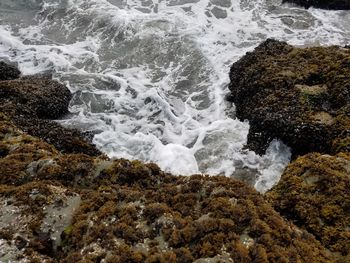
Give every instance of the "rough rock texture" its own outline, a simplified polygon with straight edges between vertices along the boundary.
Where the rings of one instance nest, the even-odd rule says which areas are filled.
[[[59,150],[66,153],[83,153],[96,156],[102,153],[93,145],[77,130],[67,129],[61,126],[57,123],[51,120],[59,118],[68,113],[68,108],[69,102],[72,96],[69,90],[63,85],[55,81],[42,77],[32,77],[0,81],[0,112],[6,113],[15,123],[18,126],[29,134],[37,136],[54,145]],[[7,70],[0,71],[0,79],[8,79],[10,75],[14,78],[19,76],[10,72],[15,71],[19,71],[15,68],[9,66],[11,71]],[[0,66],[6,68],[2,62]]]
[[[276,213],[260,194],[243,183],[224,177],[207,177],[203,176],[177,177],[164,173],[154,164],[144,164],[138,161],[119,160],[111,161],[104,157],[93,157],[82,154],[62,154],[52,146],[38,138],[27,135],[13,124],[5,115],[0,114],[0,261],[57,262],[136,262],[333,262],[328,253],[313,236],[289,223]]]
[[[350,155],[344,153],[333,156],[314,153],[299,158],[291,164],[288,167],[282,176],[281,181],[271,190],[266,195],[273,207],[285,217],[316,236],[321,243],[333,252],[338,254],[339,258],[339,262],[350,262]]]
[[[284,42],[269,39],[261,44],[252,52],[248,53],[238,61],[232,65],[230,73],[230,86],[231,94],[229,99],[233,101],[237,108],[237,118],[249,120],[251,127],[248,138],[249,147],[259,153],[263,153],[270,141],[274,138],[279,138],[292,148],[294,156],[312,152],[334,153],[350,150],[350,49],[333,46],[334,47],[294,48]]]
[[[318,8],[328,9],[343,10],[349,10],[350,8],[350,1],[348,0],[283,0],[282,3],[288,2],[297,4],[306,8],[308,8],[312,6]]]
[[[22,107],[13,107],[19,114],[31,114],[40,118],[53,119],[68,113],[68,108],[69,102],[72,96],[69,90],[63,85],[55,81],[43,78],[37,78],[33,77],[31,78],[19,79],[0,82],[0,96],[3,103],[9,101],[16,105],[20,104]]]
[[[5,80],[9,80],[19,78],[19,77],[21,73],[17,68],[11,65],[9,65],[2,61],[0,61],[0,81]]]

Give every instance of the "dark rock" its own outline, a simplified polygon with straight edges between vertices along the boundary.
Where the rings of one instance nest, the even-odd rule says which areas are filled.
[[[266,196],[276,210],[280,212],[282,216],[292,221],[298,226],[304,228],[314,235],[322,244],[339,257],[339,262],[350,262],[350,231],[349,227],[350,217],[350,154],[339,154],[335,156],[323,155],[314,153],[299,158],[290,164],[282,176],[280,182],[267,193]]]
[[[90,134],[85,135],[78,130],[65,128],[50,119],[56,119],[61,117],[68,113],[68,106],[72,95],[67,87],[46,77],[31,76],[27,76],[20,79],[0,81],[0,112],[6,113],[13,121],[16,125],[29,134],[43,139],[47,142],[53,145],[60,151],[67,153],[83,153],[94,156],[100,155],[102,153],[91,143],[92,137]]]
[[[27,240],[20,236],[17,236],[15,239],[15,244],[17,248],[18,249],[20,250],[26,247],[27,243],[28,243]]]
[[[5,63],[6,62],[0,61],[0,81],[5,80],[9,80],[19,78],[19,77],[21,73],[16,67]]]
[[[10,101],[16,105],[17,112],[30,113],[39,118],[53,119],[58,118],[68,113],[68,106],[72,96],[69,90],[63,85],[55,81],[46,79],[36,78],[30,79],[20,79],[0,82],[0,98],[1,102]],[[21,105],[21,107],[17,106]]]
[[[285,0],[281,1],[284,3],[287,2],[294,3],[298,5],[302,6],[306,8],[313,7],[326,9],[343,10],[349,10],[350,8],[350,1],[348,0]]]
[[[339,47],[294,48],[286,43],[269,39],[261,44],[252,52],[248,53],[238,61],[232,65],[230,73],[231,82],[229,86],[231,93],[230,98],[236,105],[236,114],[239,119],[249,119],[251,127],[248,138],[248,147],[259,153],[263,153],[271,140],[275,138],[281,139],[292,148],[294,156],[314,151],[318,152],[331,153],[349,150],[350,126],[350,50]]]
[[[55,146],[55,148],[63,153],[82,153],[87,154],[93,156],[97,156],[103,154],[90,142],[89,138],[86,138],[79,130],[75,129],[71,129],[65,128],[53,121],[34,118],[32,119],[22,118],[14,117],[14,122],[23,130],[29,134],[43,139],[45,141]]]

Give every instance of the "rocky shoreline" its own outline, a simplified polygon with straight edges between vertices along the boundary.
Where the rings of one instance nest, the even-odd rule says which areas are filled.
[[[243,183],[226,177],[197,175],[187,177],[171,175],[160,170],[158,165],[120,159],[112,160],[100,153],[87,137],[76,130],[67,129],[52,121],[67,114],[71,94],[65,86],[46,78],[36,76],[21,78],[20,72],[14,67],[0,62],[0,262],[303,262],[348,262],[350,258],[350,209],[349,100],[350,49],[338,47],[298,49],[283,42],[267,40],[232,66],[230,74],[231,99],[237,106],[237,117],[252,122],[248,145],[258,152],[263,152],[270,140],[277,137],[292,147],[295,159],[285,171],[279,183],[264,195]]]

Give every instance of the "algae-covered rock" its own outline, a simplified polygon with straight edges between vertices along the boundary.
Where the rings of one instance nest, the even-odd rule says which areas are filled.
[[[55,257],[61,244],[60,236],[63,230],[71,224],[73,214],[80,203],[80,196],[64,187],[56,182],[50,181],[42,181],[38,182],[31,182],[20,186],[0,185],[0,262],[57,262]]]
[[[5,63],[6,62],[0,61],[0,81],[4,80],[8,80],[15,79],[19,77],[21,73],[16,67]]]
[[[350,1],[348,0],[284,0],[281,2],[288,2],[297,4],[306,8],[313,7],[326,9],[345,10],[349,10],[350,8]]]
[[[240,182],[224,177],[208,177],[204,176],[176,177],[157,172],[150,174],[131,183],[127,182],[101,184],[97,190],[84,194],[82,203],[73,220],[72,229],[69,235],[65,235],[68,245],[64,249],[67,253],[61,262],[94,262],[101,260],[108,262],[195,262],[263,262],[332,262],[326,252],[314,239],[310,234],[300,230],[280,217],[263,199],[256,191]],[[123,176],[136,176],[134,169],[124,163],[117,163],[123,170]],[[138,164],[139,170],[146,171],[151,168]]]
[[[10,101],[16,105],[16,109],[20,114],[22,109],[26,113],[32,114],[40,118],[47,118],[52,119],[57,118],[69,112],[68,111],[69,102],[72,96],[69,90],[63,85],[55,81],[43,78],[30,78],[28,79],[19,79],[0,82],[0,97],[2,102]],[[21,107],[17,106],[21,105]]]
[[[27,133],[41,138],[47,142],[53,145],[60,151],[64,153],[83,153],[94,156],[102,154],[81,132],[75,129],[68,129],[51,120],[59,118],[68,113],[68,106],[72,96],[67,87],[57,82],[44,77],[27,76],[20,79],[14,79],[20,74],[10,74],[12,71],[19,72],[16,68],[1,62],[0,69],[5,68],[3,76],[0,80],[5,79],[10,79],[12,80],[0,81],[0,112],[5,113],[9,116],[15,124]]]
[[[14,120],[16,124],[27,133],[34,136],[38,137],[51,144],[58,150],[64,153],[82,153],[93,156],[97,156],[102,154],[90,140],[77,129],[69,129],[62,126],[56,122],[49,120],[45,120],[37,118],[27,119],[29,118],[15,118]]]
[[[326,247],[339,256],[339,262],[350,262],[350,155],[342,153],[335,156],[323,155],[317,153],[313,153],[299,158],[290,164],[282,176],[280,182],[274,187],[266,195],[268,199],[276,210],[280,212],[283,216],[292,221],[297,225],[305,229],[314,235]]]
[[[300,230],[277,214],[258,192],[241,182],[225,177],[211,177],[198,175],[187,177],[175,176],[162,172],[157,165],[121,159],[112,161],[107,158],[97,158],[82,154],[63,154],[50,145],[37,138],[27,135],[20,130],[4,115],[0,120],[0,144],[4,153],[0,158],[0,191],[0,222],[5,224],[0,233],[0,247],[4,253],[0,256],[1,260],[40,262],[192,262],[281,262],[331,262],[332,258],[313,236],[304,231]],[[19,222],[14,225],[7,222]]]
[[[294,156],[310,152],[335,153],[339,151],[349,151],[350,125],[350,49],[333,46],[329,47],[297,48],[291,46],[284,42],[269,39],[261,44],[252,52],[248,53],[238,61],[232,65],[230,73],[230,83],[229,87],[231,91],[230,99],[235,103],[237,117],[241,119],[248,119],[251,127],[248,137],[248,143],[251,148],[259,153],[263,153],[270,141],[274,138],[282,139],[292,149]]]

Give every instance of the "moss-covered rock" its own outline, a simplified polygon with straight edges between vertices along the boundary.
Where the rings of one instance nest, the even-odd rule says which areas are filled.
[[[248,53],[238,61],[232,65],[230,73],[230,83],[229,87],[231,91],[230,99],[235,103],[237,109],[236,114],[239,119],[249,119],[251,127],[248,138],[249,147],[259,153],[264,152],[269,142],[274,138],[282,139],[292,149],[294,156],[312,152],[335,153],[339,151],[349,151],[350,125],[350,48],[332,47],[295,48],[286,43],[269,39],[261,44],[252,52]]]
[[[196,260],[205,260],[209,262],[279,262],[332,262],[332,258],[314,237],[305,231],[300,230],[277,214],[258,192],[241,182],[224,177],[212,177],[197,175],[187,177],[175,176],[162,172],[157,165],[121,159],[113,161],[102,157],[97,158],[82,154],[63,154],[50,145],[37,138],[28,135],[14,126],[10,120],[4,116],[0,120],[0,143],[4,153],[0,158],[0,213],[0,222],[20,222],[15,226],[4,227],[0,233],[0,247],[6,251],[3,259],[36,262],[96,262],[103,260],[107,262],[192,262]]]
[[[339,262],[350,262],[350,155],[342,153],[335,156],[323,155],[317,153],[313,153],[299,158],[288,166],[281,178],[280,182],[267,193],[266,196],[276,210],[280,212],[283,216],[292,221],[297,225],[305,229],[316,236],[321,243],[339,256]]]
[[[350,1],[348,0],[284,0],[281,2],[288,2],[297,4],[306,8],[313,7],[326,9],[343,10],[349,10],[350,8]]]

